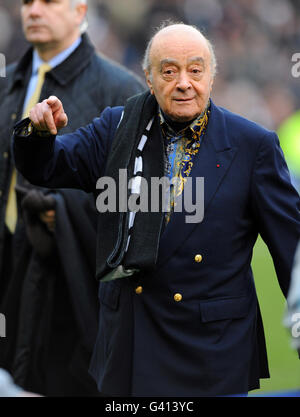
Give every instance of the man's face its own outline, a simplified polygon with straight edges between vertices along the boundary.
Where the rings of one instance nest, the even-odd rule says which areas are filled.
[[[206,40],[196,31],[185,27],[177,28],[171,27],[165,29],[154,37],[150,53],[151,74],[146,71],[146,79],[151,92],[156,98],[161,109],[173,120],[185,122],[193,119],[200,115],[207,105],[211,90],[213,81],[211,70],[211,55]]]
[[[23,0],[23,4],[21,10],[23,29],[27,40],[36,46],[44,44],[55,45],[66,44],[73,40],[77,36],[79,35],[79,26],[81,22],[82,16],[79,12],[78,7],[72,7],[71,0]]]

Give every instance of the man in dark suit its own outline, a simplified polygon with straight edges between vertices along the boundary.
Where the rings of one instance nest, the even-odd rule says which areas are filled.
[[[97,331],[98,311],[97,288],[95,280],[96,214],[94,197],[78,190],[55,190],[36,189],[19,175],[16,182],[14,163],[11,153],[11,137],[15,122],[26,114],[32,102],[56,94],[63,99],[71,121],[65,132],[70,132],[98,116],[105,107],[124,104],[128,97],[144,90],[142,82],[124,68],[96,52],[85,31],[87,5],[85,0],[62,0],[56,1],[32,0],[23,2],[21,9],[22,22],[25,36],[31,46],[20,60],[7,68],[6,77],[0,79],[0,278],[0,312],[6,316],[7,336],[0,339],[0,365],[10,371],[18,384],[26,389],[48,395],[97,395],[97,388],[88,372],[88,366]]]
[[[31,182],[51,187],[72,187],[95,192],[105,188],[97,197],[99,231],[96,274],[99,281],[100,317],[99,330],[90,369],[102,393],[112,395],[153,396],[209,396],[242,393],[259,387],[259,378],[269,377],[263,329],[251,268],[252,251],[259,232],[267,244],[273,258],[282,292],[286,294],[289,286],[292,261],[300,231],[299,196],[291,184],[288,170],[275,133],[215,105],[210,97],[215,71],[215,60],[211,44],[196,28],[177,23],[160,29],[150,42],[146,51],[144,69],[150,92],[130,98],[125,107],[108,108],[88,126],[73,133],[56,137],[57,130],[67,124],[67,116],[59,99],[53,96],[35,106],[30,113],[30,118],[16,124],[14,149],[17,167]],[[196,223],[187,221],[188,209],[180,207],[179,201],[192,191],[196,207],[202,204],[201,189],[204,197],[204,218]],[[158,198],[151,186],[151,180],[162,177],[169,180],[169,205],[165,207],[164,196]],[[149,187],[151,196],[160,203],[158,211],[143,205],[148,197],[146,183]],[[200,178],[204,178],[204,190],[196,181]],[[133,201],[143,209],[135,212]],[[127,184],[126,175],[132,180]]]

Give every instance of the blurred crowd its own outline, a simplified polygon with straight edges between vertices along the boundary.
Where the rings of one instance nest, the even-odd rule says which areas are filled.
[[[215,82],[213,96],[216,103],[272,129],[277,129],[283,120],[300,108],[300,78],[292,77],[292,55],[300,51],[300,0],[212,0],[89,0],[89,11],[88,16],[89,26],[88,33],[99,51],[142,75],[141,62],[146,43],[153,31],[163,20],[168,19],[193,24],[202,29],[207,37],[213,42],[218,62],[218,72]],[[26,46],[22,33],[19,14],[20,0],[0,0],[0,52],[4,53],[8,63],[18,59]]]

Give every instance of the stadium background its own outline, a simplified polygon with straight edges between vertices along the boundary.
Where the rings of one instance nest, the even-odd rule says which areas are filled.
[[[142,76],[141,61],[146,42],[153,30],[162,20],[171,19],[197,25],[214,44],[218,63],[218,73],[214,85],[213,98],[216,103],[278,132],[296,187],[300,190],[300,70],[293,76],[293,55],[300,52],[300,0],[217,0],[89,0],[88,32],[97,49],[113,59],[123,64]],[[266,392],[295,390],[300,389],[300,364],[297,354],[290,346],[290,336],[282,324],[285,302],[277,283],[272,261],[263,242],[259,238],[254,251],[253,269],[265,327],[271,378],[262,382],[261,389],[254,392],[254,396]],[[19,14],[21,0],[0,0],[0,52],[5,55],[7,64],[17,60],[23,54],[26,43],[23,38]]]

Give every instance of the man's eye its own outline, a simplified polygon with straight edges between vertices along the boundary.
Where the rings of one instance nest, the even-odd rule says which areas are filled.
[[[172,78],[176,75],[176,71],[173,69],[167,69],[163,70],[163,76],[168,79]]]

